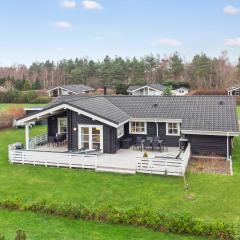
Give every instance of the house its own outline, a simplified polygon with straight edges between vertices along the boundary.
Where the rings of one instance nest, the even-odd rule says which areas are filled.
[[[189,93],[189,89],[184,87],[179,87],[181,88],[178,88],[174,90],[172,90],[173,95],[178,96],[184,96],[188,94]]]
[[[85,85],[80,84],[78,85],[66,85],[54,87],[50,87],[48,90],[48,93],[50,97],[54,97],[70,95],[74,95],[90,93],[94,91],[94,89],[90,87]]]
[[[137,96],[142,95],[155,96],[159,96],[163,95],[164,91],[164,89],[167,87],[161,84],[147,84],[143,86],[129,86],[128,90],[126,91],[131,95]],[[172,91],[172,95],[179,96],[184,96],[184,95],[188,94],[189,91],[190,90],[184,87],[179,87],[181,88],[173,89]]]
[[[237,85],[228,89],[228,95],[231,96],[240,96],[240,85]]]
[[[129,89],[128,87],[127,91],[129,94],[130,95],[138,96],[140,95],[157,96],[161,96],[163,94],[165,87],[164,85],[160,84],[147,84],[143,86],[129,86]]]
[[[66,147],[65,151],[76,151],[79,149],[96,150],[97,149],[103,153],[115,154],[122,148],[128,148],[135,142],[137,137],[147,138],[148,137],[157,137],[166,141],[167,146],[177,148],[182,140],[191,144],[191,150],[193,154],[208,155],[221,155],[229,159],[231,158],[233,138],[239,134],[236,112],[236,103],[234,97],[222,96],[97,96],[93,97],[85,96],[67,96],[58,98],[45,108],[38,112],[18,120],[19,123],[25,124],[26,132],[26,150],[31,148],[29,140],[29,130],[28,123],[34,121],[47,118],[48,126],[46,140],[59,134],[65,134],[65,139]]]

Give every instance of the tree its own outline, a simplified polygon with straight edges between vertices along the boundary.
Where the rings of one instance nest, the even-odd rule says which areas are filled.
[[[127,89],[128,89],[128,85],[122,83],[118,83],[116,86],[116,94],[128,95],[126,94],[128,94]]]
[[[169,71],[171,75],[174,79],[175,80],[179,79],[181,76],[184,70],[184,63],[183,65],[182,60],[178,53],[176,52],[170,59]]]
[[[166,96],[171,96],[172,94],[172,87],[171,86],[167,86],[167,88],[166,86],[163,92],[163,95]]]

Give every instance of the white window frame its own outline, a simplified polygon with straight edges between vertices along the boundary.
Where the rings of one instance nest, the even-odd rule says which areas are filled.
[[[122,125],[118,127],[117,130],[117,138],[122,138],[120,137],[124,136],[124,125]]]
[[[61,118],[57,118],[58,122],[58,134],[65,133],[69,132],[68,131],[68,121],[67,117],[63,117]],[[66,122],[66,132],[61,132],[60,129],[60,122],[61,120],[65,120]]]
[[[147,134],[147,123],[146,122],[136,121],[130,121],[129,124],[129,134]],[[131,129],[131,124],[134,123],[144,123],[144,131],[140,132],[132,132]],[[136,129],[136,126],[135,127]]]
[[[81,142],[80,138],[81,134],[81,128],[84,127],[88,127],[89,129],[89,145],[90,149],[88,150],[93,150],[92,147],[92,128],[100,128],[100,148],[103,153],[103,126],[101,125],[85,125],[79,124],[78,127],[78,148],[81,149],[82,145],[81,147]]]
[[[171,136],[180,136],[180,123],[172,122],[167,122],[166,125],[166,135]],[[173,133],[169,133],[169,124],[175,124],[173,123],[177,124],[177,134]]]

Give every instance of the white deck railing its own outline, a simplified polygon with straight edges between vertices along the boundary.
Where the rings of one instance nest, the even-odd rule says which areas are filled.
[[[179,176],[183,176],[185,173],[191,154],[191,147],[189,143],[185,151],[179,158],[165,157],[154,157],[150,158],[144,157],[138,157],[137,172],[153,174],[166,175]]]
[[[78,168],[95,169],[97,165],[97,156],[95,155],[66,153],[60,152],[47,152],[31,150],[19,150],[15,149],[14,145],[10,145],[9,148],[9,160],[11,163],[28,164],[36,165],[51,166],[61,167]]]
[[[47,143],[48,139],[48,137],[47,133],[43,133],[43,134],[36,136],[35,136],[29,140],[29,148],[31,149],[35,149],[37,145],[41,145],[42,144]]]

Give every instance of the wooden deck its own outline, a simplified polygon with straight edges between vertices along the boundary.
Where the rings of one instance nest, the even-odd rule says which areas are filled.
[[[143,151],[147,153],[148,157],[143,157],[143,152],[138,150],[128,149],[119,149],[116,154],[86,154],[72,153],[68,152],[67,146],[60,145],[58,146],[50,146],[43,142],[40,144],[37,137],[32,142],[33,149],[29,150],[21,150],[15,149],[15,145],[13,144],[9,146],[9,162],[17,164],[26,164],[47,166],[62,167],[75,168],[92,169],[98,172],[110,172],[130,174],[134,174],[137,172],[151,174],[182,176],[184,175],[191,152],[190,144],[184,153],[179,154],[179,148],[173,148],[169,147],[167,152],[147,151]],[[45,141],[45,136],[40,137]]]

